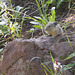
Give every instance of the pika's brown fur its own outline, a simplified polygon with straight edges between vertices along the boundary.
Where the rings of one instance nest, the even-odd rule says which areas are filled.
[[[60,25],[55,22],[48,22],[48,23],[45,28],[45,32],[49,35],[52,35],[54,37],[62,34],[63,32],[62,27],[61,29]]]

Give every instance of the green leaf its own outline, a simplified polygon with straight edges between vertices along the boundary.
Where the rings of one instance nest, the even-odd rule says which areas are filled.
[[[64,60],[69,59],[75,56],[75,52],[73,53],[66,58],[66,59]]]
[[[54,75],[52,70],[47,68],[43,63],[41,63],[46,70],[52,75]]]
[[[36,29],[32,28],[27,32],[32,32]]]
[[[50,22],[52,22],[52,16],[51,15],[48,17]]]
[[[42,14],[41,17],[42,15],[42,21],[44,24],[45,26],[48,22],[48,21],[46,17]]]
[[[12,26],[10,29],[12,34],[15,30],[15,28]]]
[[[47,71],[44,69],[45,74],[48,75]]]
[[[45,26],[46,23],[42,18],[34,16],[34,18],[30,17],[24,17],[27,19],[31,19],[35,21],[36,22],[41,23],[39,24],[44,24]]]
[[[27,19],[31,19],[37,22],[38,22],[38,20],[34,18],[30,17],[24,17]]]
[[[52,20],[50,21],[54,22],[55,20],[55,7],[52,7],[51,9],[52,19],[51,17]]]
[[[51,15],[48,17],[50,22],[55,22],[55,7],[52,7],[51,10]]]
[[[43,18],[36,16],[32,16],[37,19],[41,19]]]
[[[50,0],[45,3],[47,4],[51,4],[52,2],[51,1],[53,0]]]
[[[41,26],[37,25],[33,25],[33,27],[41,29]]]
[[[42,18],[40,17],[34,16],[34,18],[38,19],[38,22],[41,21],[39,22],[45,25],[48,24],[45,22],[47,22],[44,16],[42,14]]]
[[[41,3],[36,0],[37,5],[41,15],[42,13],[42,12],[41,8],[39,4]]]
[[[39,22],[31,21],[30,23],[35,25],[39,25],[40,23]]]
[[[51,53],[50,54],[53,64],[55,63],[54,59]]]
[[[65,65],[66,66],[62,69],[64,70],[71,69],[74,65],[75,67],[75,63],[72,63]]]

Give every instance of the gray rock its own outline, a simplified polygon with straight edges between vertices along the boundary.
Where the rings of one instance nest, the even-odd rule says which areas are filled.
[[[68,56],[73,52],[73,49],[75,49],[75,42],[72,41],[75,40],[73,35],[72,39],[73,38],[71,41],[72,49],[67,42],[61,42],[61,40],[57,43],[54,45],[54,44],[58,39],[59,41],[59,37],[55,38],[45,37],[47,36],[42,36],[42,37],[35,39],[16,39],[11,42],[8,43],[4,49],[3,54],[3,58],[0,65],[0,69],[3,74],[8,75],[45,75],[43,65],[42,67],[41,62],[46,61],[46,63],[45,65],[49,64],[50,65],[52,64],[50,63],[51,64],[47,63],[49,60],[51,63],[50,52],[51,51],[54,58],[55,59],[56,59],[62,63],[63,65],[71,62],[71,59],[66,61],[64,59],[64,61],[62,60]],[[67,69],[66,73],[68,71],[67,75],[72,75]],[[30,62],[31,60],[31,64]],[[34,58],[36,59],[33,59]]]

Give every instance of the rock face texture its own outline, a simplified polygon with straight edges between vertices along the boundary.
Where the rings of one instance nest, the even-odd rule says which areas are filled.
[[[0,68],[1,72],[5,75],[45,75],[43,65],[42,67],[41,62],[44,63],[44,61],[47,62],[45,65],[49,64],[48,65],[53,64],[51,63],[50,52],[51,52],[54,58],[55,59],[56,59],[62,63],[62,64],[66,64],[70,63],[72,59],[65,61],[61,60],[65,58],[71,54],[75,48],[75,37],[73,34],[70,38],[69,36],[71,44],[72,47],[69,46],[69,43],[65,42],[64,38],[59,39],[61,38],[60,37],[52,38],[44,36],[41,37],[36,39],[32,38],[34,39],[16,39],[11,42],[8,43],[4,49],[3,56],[3,57],[0,64]],[[68,70],[66,71],[67,75],[72,75],[71,72],[69,72]],[[63,42],[61,41],[62,39],[63,41]],[[57,42],[58,40],[58,44]]]

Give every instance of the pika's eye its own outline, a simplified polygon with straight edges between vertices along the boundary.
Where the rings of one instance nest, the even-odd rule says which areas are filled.
[[[50,27],[50,26],[51,25],[47,26]]]

